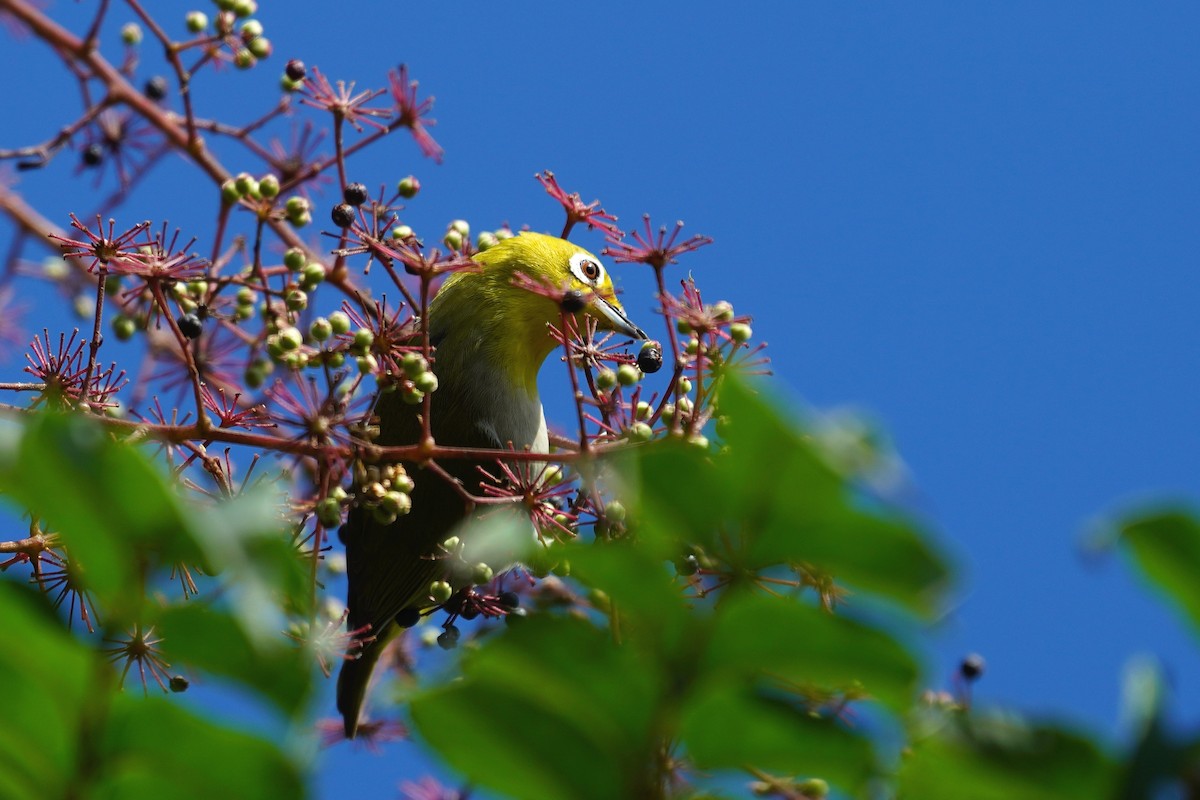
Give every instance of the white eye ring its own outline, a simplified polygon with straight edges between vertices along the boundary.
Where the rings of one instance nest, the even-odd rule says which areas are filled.
[[[602,285],[606,276],[604,268],[598,260],[586,253],[579,252],[572,255],[569,262],[570,271],[577,279],[586,284],[595,287]]]

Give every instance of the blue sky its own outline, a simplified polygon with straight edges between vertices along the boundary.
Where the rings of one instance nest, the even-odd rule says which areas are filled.
[[[708,300],[729,299],[768,343],[778,383],[818,407],[849,405],[867,410],[889,430],[912,475],[911,502],[963,568],[956,605],[929,636],[930,681],[941,684],[964,652],[979,650],[989,663],[976,700],[1077,722],[1103,735],[1117,737],[1120,672],[1130,655],[1157,652],[1176,681],[1178,721],[1194,725],[1200,715],[1200,652],[1184,627],[1119,561],[1081,559],[1080,534],[1104,512],[1159,498],[1195,499],[1200,492],[1200,417],[1196,410],[1200,245],[1200,76],[1194,64],[1200,7],[1182,2],[842,3],[742,5],[708,2],[400,7],[389,3],[330,4],[261,2],[260,16],[277,53],[260,72],[203,76],[195,90],[202,114],[234,91],[235,119],[249,121],[276,98],[276,77],[290,56],[367,88],[401,60],[437,99],[435,135],[448,153],[438,168],[399,136],[352,163],[351,175],[373,187],[415,171],[425,186],[410,212],[414,226],[438,230],[456,216],[484,229],[503,221],[557,231],[561,219],[531,177],[545,167],[631,224],[644,212],[717,240],[679,265],[694,274]],[[8,113],[0,146],[30,143],[58,128],[38,112],[48,90],[67,109],[75,95],[58,85],[40,44],[0,46],[0,66],[32,76],[0,86]],[[389,791],[415,750],[399,744],[382,761],[335,748],[322,764],[320,786],[327,797],[355,784]],[[167,218],[204,236],[213,215],[173,188],[186,171],[174,163],[156,171],[128,220]],[[20,185],[54,220],[94,205],[67,165],[57,165]],[[647,276],[616,267],[630,315],[645,321],[653,305]],[[230,168],[256,171],[262,165],[229,161]]]

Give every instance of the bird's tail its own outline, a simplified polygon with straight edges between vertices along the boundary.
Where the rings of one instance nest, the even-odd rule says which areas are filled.
[[[345,735],[348,740],[356,737],[361,711],[374,668],[384,650],[383,643],[375,642],[363,647],[361,654],[358,658],[344,661],[339,672],[337,688],[337,708],[343,717]]]

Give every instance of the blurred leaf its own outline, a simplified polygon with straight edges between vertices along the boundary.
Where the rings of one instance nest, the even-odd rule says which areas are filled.
[[[114,697],[111,715],[99,747],[99,762],[104,769],[93,796],[100,798],[175,798],[179,800],[211,800],[215,798],[245,798],[249,800],[289,800],[307,795],[298,767],[269,742],[204,720],[161,697],[139,698],[120,693]]]
[[[777,410],[740,381],[730,380],[723,386],[719,411],[731,420],[727,435],[729,450],[728,462],[717,461],[727,484],[738,492],[737,518],[748,522],[751,542],[749,552],[752,565],[806,561],[857,587],[885,595],[915,611],[927,614],[937,609],[938,594],[945,589],[949,575],[945,563],[914,526],[886,507],[869,514],[864,500],[829,466],[810,438],[791,428]]]
[[[284,608],[302,616],[308,613],[311,600],[311,584],[306,574],[311,562],[303,556],[283,530],[285,524],[281,515],[282,495],[276,488],[264,487],[213,506],[194,509],[191,529],[208,568],[221,574],[228,588],[232,610],[247,634],[265,646],[275,642],[286,625]]]
[[[136,559],[130,558],[131,546],[143,552],[156,551],[169,559],[182,559],[195,554],[188,537],[179,535],[186,526],[181,503],[159,470],[131,446],[115,442],[95,422],[78,415],[40,414],[31,417],[21,437],[14,460],[5,459],[0,474],[0,491],[14,498],[21,507],[44,519],[49,529],[61,533],[76,567],[82,569],[82,580],[109,614],[131,617],[141,602]]]
[[[690,615],[679,587],[665,562],[646,553],[638,543],[621,541],[608,543],[575,543],[565,549],[574,578],[605,593],[619,616],[618,626],[623,637],[636,637],[638,641],[665,656],[676,651],[689,628]]]
[[[1142,573],[1170,598],[1189,619],[1195,631],[1200,634],[1200,521],[1193,513],[1183,510],[1165,510],[1124,519],[1119,525],[1122,540],[1126,543]]]
[[[1113,765],[1088,738],[1059,728],[1031,726],[1017,717],[972,715],[964,718],[960,712],[947,712],[933,734],[916,740],[902,762],[898,785],[898,795],[925,800],[961,800],[968,786],[972,800],[1092,800],[1109,796],[1113,785]]]
[[[77,764],[78,730],[89,697],[93,660],[88,650],[65,630],[43,593],[0,579],[0,686],[6,687],[0,707],[0,772],[4,777],[0,796],[38,798],[61,795]]]
[[[303,650],[289,645],[280,634],[267,641],[258,641],[230,615],[221,610],[208,607],[196,602],[167,608],[157,624],[164,639],[162,647],[169,663],[183,662],[223,677],[229,678],[255,690],[285,713],[294,716],[303,712],[312,684],[312,670]]]
[[[872,751],[868,741],[850,732],[835,721],[812,717],[803,710],[754,689],[741,681],[714,681],[705,685],[685,705],[680,723],[680,735],[688,753],[700,769],[741,768],[747,765],[794,774],[823,778],[851,790],[859,788],[872,774]]]
[[[0,709],[0,797],[36,800],[47,797],[144,798],[293,798],[305,795],[299,770],[268,742],[200,719],[170,700],[117,691],[115,671],[92,650],[65,630],[42,594],[0,579],[0,684],[7,688]]]
[[[1123,702],[1122,713],[1132,725],[1134,742],[1131,752],[1122,767],[1121,790],[1115,795],[1125,800],[1139,800],[1159,797],[1163,782],[1179,777],[1186,768],[1187,758],[1185,747],[1173,741],[1164,728],[1163,713],[1167,690],[1158,661],[1148,657],[1133,659],[1126,667],[1123,685]]]
[[[899,712],[911,706],[919,674],[918,666],[905,648],[886,635],[843,616],[833,615],[790,598],[748,593],[725,599],[718,608],[701,668],[707,672],[736,672],[748,677],[762,672],[797,685],[844,690],[858,680],[867,693]]]
[[[411,714],[417,729],[445,760],[473,781],[517,798],[587,800],[639,796],[656,753],[650,732],[658,678],[655,665],[642,662],[630,649],[614,646],[609,633],[580,620],[542,615],[518,621],[463,659],[463,679],[430,690],[412,699]]]

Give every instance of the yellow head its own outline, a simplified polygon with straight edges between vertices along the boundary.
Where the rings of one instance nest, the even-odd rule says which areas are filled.
[[[547,323],[559,324],[561,311],[556,301],[513,284],[518,272],[537,282],[554,287],[569,287],[592,297],[582,312],[595,318],[601,328],[643,340],[646,335],[630,321],[616,297],[610,276],[597,257],[567,240],[542,234],[525,232],[499,243],[473,258],[483,268],[478,272],[458,272],[447,279],[429,307],[431,339],[439,349],[437,357],[442,364],[460,358],[490,358],[508,374],[535,394],[537,370],[556,344],[547,331]],[[459,352],[446,353],[447,345]]]

